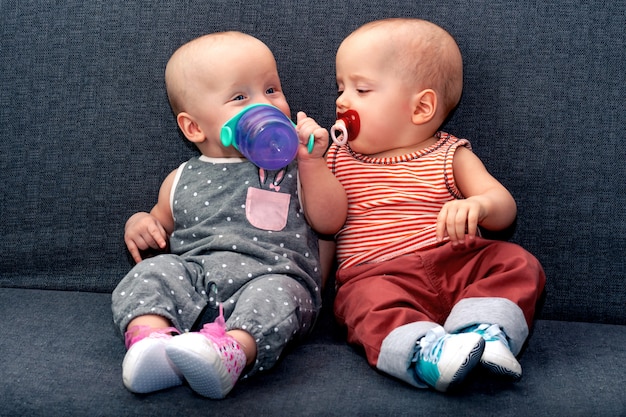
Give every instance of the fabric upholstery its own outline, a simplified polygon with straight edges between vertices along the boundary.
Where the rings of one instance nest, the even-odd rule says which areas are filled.
[[[522,405],[536,415],[624,415],[624,345],[626,341],[626,215],[626,146],[622,138],[626,125],[626,3],[565,0],[546,2],[504,0],[455,2],[451,1],[350,0],[313,2],[278,0],[67,1],[0,0],[0,288],[3,340],[0,344],[0,415],[120,415],[195,414],[242,409],[241,415],[409,415],[425,412],[464,415],[524,415]],[[121,384],[122,345],[111,325],[109,293],[132,266],[123,242],[124,221],[134,212],[151,209],[164,176],[196,152],[180,135],[168,105],[162,78],[166,61],[179,45],[204,33],[233,29],[256,35],[274,51],[292,114],[302,109],[328,128],[333,124],[335,108],[334,56],[341,39],[361,24],[381,17],[417,16],[442,25],[456,37],[464,56],[465,78],[461,105],[445,125],[445,131],[469,139],[488,169],[508,187],[518,202],[517,227],[499,236],[519,243],[541,260],[547,275],[545,298],[538,315],[539,322],[521,360],[525,375],[519,384],[509,385],[477,376],[463,393],[453,397],[411,389],[370,369],[362,356],[344,343],[330,316],[331,295],[326,298],[325,315],[310,342],[294,351],[268,376],[243,382],[225,402],[206,402],[184,387],[146,397],[129,394]]]

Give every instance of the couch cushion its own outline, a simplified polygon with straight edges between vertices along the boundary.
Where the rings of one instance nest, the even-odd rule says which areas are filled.
[[[270,372],[240,382],[224,401],[211,401],[194,394],[185,386],[143,396],[129,393],[122,384],[121,363],[126,349],[110,318],[110,296],[106,294],[0,288],[0,325],[0,334],[4,335],[0,351],[0,415],[41,416],[73,415],[106,416],[217,415],[260,416],[395,415],[496,415],[500,416],[541,415],[559,416],[588,415],[617,416],[626,413],[626,400],[623,394],[626,379],[622,364],[626,363],[626,326],[550,321],[538,321],[532,337],[520,360],[524,375],[517,384],[495,379],[479,372],[474,373],[458,393],[447,395],[428,390],[419,390],[380,374],[370,367],[361,353],[346,345],[325,316],[322,321],[323,328],[289,354]]]

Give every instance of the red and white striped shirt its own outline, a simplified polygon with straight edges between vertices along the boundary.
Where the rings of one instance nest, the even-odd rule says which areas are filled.
[[[328,153],[327,162],[329,167],[344,187],[348,198],[348,215],[345,225],[337,234],[337,257],[341,269],[365,263],[388,260],[413,251],[436,245],[436,221],[439,211],[447,201],[464,198],[456,187],[453,175],[452,163],[455,151],[459,145],[471,149],[470,142],[443,132],[437,132],[438,141],[430,147],[410,154],[388,158],[373,158],[353,152],[348,146],[332,145]]]

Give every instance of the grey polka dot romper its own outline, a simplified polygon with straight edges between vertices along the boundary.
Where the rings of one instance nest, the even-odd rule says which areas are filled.
[[[295,162],[280,171],[263,171],[247,161],[238,159],[214,160],[201,156],[184,163],[178,170],[171,198],[175,227],[170,239],[170,253],[143,260],[132,269],[113,292],[112,301],[113,319],[123,334],[133,317],[154,313],[167,318],[181,331],[189,331],[201,326],[200,319],[217,317],[219,302],[223,305],[228,330],[241,329],[248,331],[257,341],[257,361],[251,373],[272,367],[288,343],[301,337],[311,329],[321,305],[319,259],[317,237],[306,223],[297,194],[297,174]]]

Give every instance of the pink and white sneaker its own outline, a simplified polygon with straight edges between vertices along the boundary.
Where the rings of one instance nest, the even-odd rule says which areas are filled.
[[[148,326],[134,326],[125,333],[126,346],[128,350],[122,363],[123,383],[129,391],[136,393],[147,393],[181,385],[183,381],[182,376],[165,354],[165,347],[173,338],[172,333],[179,333],[176,328],[155,329]]]
[[[166,354],[178,370],[182,373],[192,389],[200,395],[213,399],[220,399],[225,397],[233,388],[246,364],[246,357],[239,343],[233,338],[226,334],[226,328],[222,310],[220,305],[220,314],[214,323],[207,324],[198,332],[185,333],[172,339],[166,346]]]

